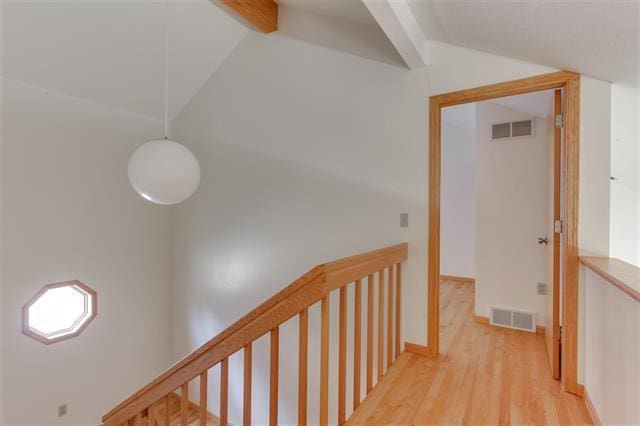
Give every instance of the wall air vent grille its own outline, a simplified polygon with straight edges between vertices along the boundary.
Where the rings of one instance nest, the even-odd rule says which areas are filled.
[[[510,328],[532,332],[536,332],[536,318],[534,312],[525,311],[506,308],[490,307],[490,324]]]
[[[532,120],[527,120],[525,121],[519,121],[511,123],[512,131],[512,137],[525,136],[531,136],[533,132]]]
[[[524,120],[505,123],[492,124],[492,131],[491,140],[501,140],[522,137],[533,136],[534,132],[534,121],[532,120]]]
[[[499,139],[510,138],[511,136],[511,123],[503,123],[499,124],[494,124],[492,127],[492,139]]]

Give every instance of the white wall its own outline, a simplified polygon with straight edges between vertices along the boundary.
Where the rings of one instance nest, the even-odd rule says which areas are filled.
[[[606,118],[611,116],[611,84],[582,75],[581,81],[580,116],[580,153],[578,245],[581,254],[604,256],[609,256],[610,230],[610,192],[611,120]],[[578,333],[578,383],[583,383],[585,374],[584,356],[585,350],[584,333]],[[584,286],[580,285],[578,299],[578,330],[584,330],[586,326],[585,309],[585,295]]]
[[[611,84],[611,174],[616,177],[618,182],[640,191],[640,123],[640,90],[636,87],[620,84]]]
[[[582,252],[605,256],[609,255],[610,213],[610,184],[611,128],[609,117],[611,116],[611,84],[584,76],[581,78],[580,123],[579,220],[578,224],[579,236],[579,247]]]
[[[616,180],[611,182],[610,256],[640,266],[640,133],[638,129],[638,123],[640,119],[640,93],[637,88],[617,84],[613,84],[611,99],[611,174]]]
[[[410,257],[404,277],[403,334],[406,340],[426,344],[426,214],[428,109],[428,95],[549,72],[553,69],[437,43],[430,43],[433,62],[428,69],[414,72],[276,35],[249,34],[175,121],[177,138],[194,149],[203,164],[203,184],[194,198],[177,208],[175,217],[174,298],[174,358],[186,354],[318,262],[374,248],[388,242],[410,241]],[[398,213],[410,211],[410,229],[398,229]],[[239,410],[240,388],[232,393],[232,421]],[[231,361],[232,375],[239,376],[241,357]],[[264,400],[256,399],[256,412],[265,414]],[[295,418],[292,410],[283,409],[283,421]],[[590,93],[584,92],[586,104],[597,101]],[[253,386],[267,385],[261,378]]]
[[[246,148],[220,144],[214,134],[198,135],[199,107],[181,116],[178,133],[181,140],[193,148],[203,167],[203,178],[197,194],[176,210],[174,237],[175,280],[174,299],[174,353],[182,355],[199,346],[214,334],[245,314],[318,263],[402,241],[411,241],[411,250],[420,252],[424,210],[409,199],[369,186],[287,161],[252,152]],[[280,378],[281,393],[288,396],[281,402],[280,421],[284,424],[296,423],[296,375],[289,372],[297,367],[297,319],[282,331],[280,339],[282,371]],[[264,340],[254,350],[255,392],[253,418],[256,423],[266,423],[268,402],[266,387],[268,383],[268,347]],[[242,356],[231,361],[230,420],[235,423],[241,422],[242,394]],[[309,385],[311,394],[317,394],[318,367],[315,348],[318,342],[319,315],[311,315],[311,352]],[[399,229],[399,211],[407,211],[415,222],[410,229]],[[211,405],[217,407],[217,376],[211,376]],[[317,398],[310,398],[309,414],[312,424],[317,414]],[[337,324],[333,323],[332,337],[337,337]],[[405,268],[405,279],[416,275]],[[338,315],[335,310],[331,316],[336,323]],[[332,305],[337,309],[338,303],[334,298]],[[331,360],[334,371],[337,359]]]
[[[98,424],[100,416],[168,366],[170,349],[168,336],[170,308],[168,300],[170,240],[168,211],[148,204],[135,194],[128,183],[126,171],[128,157],[137,145],[158,135],[162,125],[157,121],[9,80],[2,79],[2,152],[1,175],[2,203],[2,352],[3,424]],[[98,316],[79,337],[47,346],[21,334],[21,308],[44,284],[79,278],[98,292]],[[68,415],[57,419],[57,406],[68,403]]]
[[[640,267],[640,192],[637,190],[616,181],[611,181],[611,216],[610,257],[617,258]]]
[[[585,324],[584,333],[585,349],[584,353],[585,373],[583,384],[597,412],[602,424],[620,424],[635,425],[640,424],[640,405],[637,400],[640,393],[640,333],[638,329],[640,322],[640,304],[635,300],[589,269],[580,265],[581,284],[585,289]]]
[[[441,200],[441,229],[440,274],[475,278],[476,268],[476,198],[475,194],[476,146],[476,137],[474,129],[465,128],[450,124],[445,119],[451,114],[457,113],[448,109],[444,111],[441,133],[442,143]],[[469,112],[473,115],[475,122],[475,104],[470,104],[472,108]]]
[[[403,241],[410,242],[410,259],[403,274],[406,290],[419,283],[418,300],[426,298],[425,274],[426,228],[424,198],[424,159],[426,155],[425,103],[424,92],[414,90],[420,75],[408,76],[404,69],[380,64],[278,36],[266,37],[254,35],[247,37],[174,123],[177,137],[193,149],[202,164],[202,184],[194,197],[176,209],[174,237],[175,268],[174,353],[177,357],[192,350],[316,264]],[[282,399],[280,422],[296,422],[295,376],[286,372],[297,365],[297,325],[295,320],[290,331],[282,331],[281,345],[290,349],[282,352],[281,391],[290,397]],[[267,393],[266,345],[262,343],[256,348],[254,370],[255,377],[254,420],[259,423],[267,420]],[[240,422],[242,356],[231,360],[230,420]],[[310,373],[317,371],[317,320],[311,319]],[[399,228],[399,213],[409,212],[410,228]],[[311,423],[317,414],[317,398],[310,398],[309,414]],[[317,374],[310,374],[310,393],[317,391]],[[404,312],[414,312],[411,298],[405,298]],[[406,159],[420,153],[409,169],[405,170]],[[212,405],[216,407],[216,388],[211,386]],[[338,359],[331,359],[333,370]],[[337,322],[337,310],[331,316]],[[405,316],[405,325],[413,319]]]
[[[546,123],[544,119],[538,118],[489,102],[477,103],[476,189],[477,204],[476,229],[476,296],[475,314],[489,317],[490,306],[500,306],[536,312],[538,321],[542,322],[545,314],[545,297],[537,294],[537,282],[546,282],[546,246],[537,244],[537,238],[547,236],[547,152]],[[535,119],[534,135],[502,141],[491,141],[491,124],[528,119]]]
[[[276,34],[268,36],[250,34],[232,54],[195,99],[205,96],[220,99],[225,103],[212,103],[201,113],[206,119],[207,132],[214,133],[219,140],[230,143],[240,143],[251,148],[303,164],[320,168],[330,173],[363,182],[426,202],[427,174],[426,166],[428,119],[427,99],[430,93],[437,93],[549,72],[550,68],[438,43],[429,44],[435,62],[426,70],[413,72],[289,39]],[[422,256],[414,250],[414,254],[421,264],[414,266],[418,274],[410,283],[415,294],[406,298],[413,308],[407,311],[405,337],[419,343],[426,342],[426,325],[423,314],[426,310],[426,266]],[[239,84],[221,83],[231,78]],[[468,64],[473,64],[473,73],[467,72]],[[232,68],[226,64],[237,62]]]

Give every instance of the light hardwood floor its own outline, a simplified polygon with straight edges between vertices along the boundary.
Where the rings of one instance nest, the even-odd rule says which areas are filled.
[[[441,355],[436,359],[404,352],[350,418],[348,424],[407,424],[417,425],[434,424],[459,425],[556,424],[569,425],[592,424],[582,398],[563,391],[559,382],[552,379],[547,359],[542,335],[500,328],[473,322],[474,284],[443,280],[441,284]]]

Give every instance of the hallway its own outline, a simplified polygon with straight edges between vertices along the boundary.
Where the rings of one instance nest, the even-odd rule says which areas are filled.
[[[484,425],[529,424],[542,425],[560,424],[565,425],[592,424],[582,398],[563,392],[560,383],[551,378],[542,335],[499,328],[475,322],[473,317],[474,284],[443,280],[440,287],[441,317],[441,356],[437,359],[431,359],[420,355],[404,352],[349,420],[347,424],[448,424]]]

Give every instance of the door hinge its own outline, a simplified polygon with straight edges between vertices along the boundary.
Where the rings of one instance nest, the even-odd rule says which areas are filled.
[[[560,220],[555,220],[554,225],[554,229],[555,233],[560,234],[564,233],[563,232],[563,222],[560,218]]]
[[[555,337],[559,340],[561,340],[562,336],[562,326],[558,325],[557,327],[556,325],[556,330]]]
[[[555,116],[555,126],[558,128],[562,128],[564,125],[564,119],[563,114],[559,114]]]

